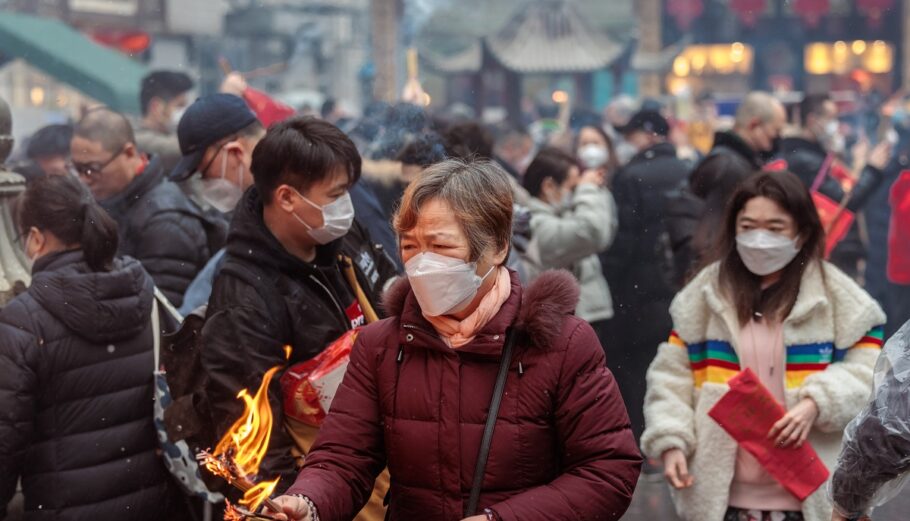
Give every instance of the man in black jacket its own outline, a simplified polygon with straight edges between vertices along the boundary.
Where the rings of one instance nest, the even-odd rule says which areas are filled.
[[[761,169],[767,160],[776,155],[780,148],[781,133],[786,123],[786,112],[781,102],[768,93],[758,91],[748,94],[737,109],[733,131],[716,133],[712,150],[690,174],[688,185],[683,192],[670,201],[670,215],[669,232],[674,252],[674,259],[679,283],[694,269],[713,255],[715,233],[719,229],[728,197],[740,181],[750,174]]]
[[[360,177],[361,160],[353,142],[332,124],[311,118],[296,118],[274,125],[254,150],[251,167],[255,184],[244,195],[236,209],[228,239],[226,259],[214,283],[203,330],[201,360],[207,376],[206,401],[217,433],[220,437],[243,412],[243,404],[235,398],[240,389],[258,389],[265,372],[275,366],[291,365],[313,358],[344,333],[365,323],[371,308],[379,314],[380,293],[395,274],[394,266],[364,229],[356,224],[348,190]],[[269,391],[274,424],[268,451],[259,473],[267,478],[282,477],[281,490],[292,483],[296,475],[292,440],[283,427],[283,398],[277,377]],[[366,301],[357,298],[357,292],[343,273],[350,262]],[[286,358],[285,346],[290,346],[290,358]]]
[[[672,281],[672,264],[665,223],[665,195],[685,181],[690,168],[676,156],[676,148],[666,140],[670,130],[668,122],[657,111],[641,111],[633,116],[627,125],[620,129],[626,141],[639,151],[614,177],[611,189],[618,208],[619,227],[612,246],[601,255],[603,270],[608,282],[614,305],[615,315],[609,326],[612,333],[623,340],[607,346],[610,364],[618,369],[615,374],[628,408],[634,432],[639,438],[644,428],[643,407],[646,388],[644,376],[660,342],[664,340],[672,326],[668,310],[675,291]]]
[[[839,132],[838,112],[836,104],[825,94],[806,96],[800,106],[802,125],[800,135],[782,140],[782,158],[787,161],[788,169],[799,177],[807,187],[812,187],[818,178],[818,191],[838,204],[848,197],[840,183],[831,174],[844,150],[842,137]],[[884,178],[883,170],[889,158],[891,146],[883,141],[872,150],[867,163],[849,194],[845,209],[855,212],[862,209]],[[855,222],[848,234],[832,253],[831,261],[853,278],[858,276],[859,262],[866,254],[865,247],[861,242],[857,224]]]
[[[138,151],[131,126],[123,115],[106,109],[98,109],[88,113],[76,126],[71,147],[73,168],[98,201],[117,222],[120,239],[119,255],[130,255],[139,260],[161,290],[176,307],[181,305],[186,288],[224,240],[224,229],[204,217],[198,207],[191,203],[178,187],[165,179],[166,174],[160,161],[156,157],[148,158]]]

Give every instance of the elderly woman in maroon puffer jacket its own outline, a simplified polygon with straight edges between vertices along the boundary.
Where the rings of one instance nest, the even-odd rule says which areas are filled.
[[[629,425],[626,409],[592,328],[572,313],[578,301],[578,287],[567,272],[546,272],[530,287],[523,290],[516,274],[504,268],[510,241],[512,202],[507,174],[494,164],[447,161],[431,167],[406,190],[395,222],[408,275],[387,292],[386,309],[390,318],[366,327],[358,337],[346,374],[314,446],[295,484],[278,501],[288,520],[350,521],[367,501],[376,476],[388,465],[391,476],[389,519],[398,520],[618,520],[628,507],[639,475],[641,459]],[[485,425],[508,331],[515,342],[475,512],[466,512]]]

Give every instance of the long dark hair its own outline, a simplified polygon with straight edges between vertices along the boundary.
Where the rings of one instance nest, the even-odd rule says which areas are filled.
[[[788,315],[796,301],[804,272],[811,263],[819,263],[823,256],[825,245],[824,231],[813,203],[807,189],[797,176],[789,172],[761,172],[752,175],[743,180],[732,195],[727,207],[718,249],[720,256],[720,285],[725,294],[735,306],[740,324],[748,323],[757,312],[766,318],[782,320]],[[763,290],[761,286],[762,278],[750,272],[741,259],[736,248],[736,225],[737,217],[749,200],[758,197],[765,197],[775,202],[793,218],[801,246],[800,252],[783,270],[779,281]]]
[[[87,265],[94,271],[110,271],[118,246],[117,224],[95,201],[85,186],[74,177],[69,175],[55,175],[38,178],[29,184],[19,203],[18,210],[18,219],[19,228],[24,236],[32,227],[51,233],[65,245],[82,247]]]

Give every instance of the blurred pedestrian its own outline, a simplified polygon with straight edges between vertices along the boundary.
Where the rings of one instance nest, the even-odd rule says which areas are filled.
[[[92,520],[124,518],[139,520],[184,519],[184,496],[172,482],[161,458],[153,422],[153,342],[152,323],[154,283],[136,259],[115,257],[118,244],[117,225],[75,178],[67,175],[37,178],[23,194],[17,216],[25,253],[33,263],[31,288],[8,303],[0,313],[0,465],[0,518],[6,518],[6,508],[21,476],[26,508],[25,520]]]
[[[658,345],[672,326],[668,310],[675,291],[670,243],[666,231],[666,194],[684,182],[689,172],[687,164],[678,159],[675,146],[668,142],[669,124],[658,112],[643,111],[634,115],[621,130],[626,141],[639,151],[614,177],[611,189],[618,211],[618,231],[611,247],[600,255],[604,273],[611,292],[615,314],[608,326],[612,338],[622,338],[622,342],[607,342],[608,360],[616,370],[617,380],[628,407],[636,439],[640,438],[644,427],[643,406],[646,387],[644,376]]]
[[[255,185],[246,191],[235,211],[226,247],[226,258],[215,280],[202,333],[201,362],[208,380],[205,390],[210,415],[218,433],[224,433],[242,413],[243,403],[235,399],[239,390],[257,388],[269,368],[310,360],[349,330],[363,325],[372,314],[382,314],[378,296],[395,273],[395,268],[356,221],[349,191],[360,175],[360,157],[354,145],[340,130],[323,120],[308,118],[293,118],[272,126],[253,152],[251,167]],[[299,448],[284,428],[283,398],[277,383],[269,394],[274,424],[267,454],[260,468],[262,475],[281,477],[286,486],[297,473],[293,450]],[[356,284],[349,282],[346,272],[355,276]],[[284,347],[290,347],[289,359]]]
[[[743,369],[751,369],[787,413],[768,433],[769,440],[783,448],[810,443],[827,467],[831,469],[841,445],[841,432],[867,401],[872,385],[872,370],[881,348],[885,314],[870,296],[834,266],[822,260],[825,235],[807,189],[795,175],[787,172],[764,172],[749,177],[736,188],[717,232],[720,239],[719,260],[707,266],[676,296],[671,307],[674,329],[668,342],[661,345],[647,375],[646,429],[641,442],[647,456],[662,459],[667,480],[675,490],[674,500],[678,513],[685,521],[771,519],[827,521],[833,511],[823,486],[801,503],[706,414],[728,390],[727,381]]]
[[[70,144],[73,133],[73,126],[69,124],[47,125],[35,132],[29,140],[26,151],[27,158],[38,166],[44,175],[63,175],[68,174],[67,164],[70,154]]]
[[[613,176],[620,166],[613,144],[613,140],[606,134],[600,125],[583,125],[576,134],[575,150],[577,161],[583,169],[600,169],[604,171],[606,186],[610,186]]]
[[[888,340],[876,366],[875,385],[870,402],[846,429],[844,446],[833,474],[830,490],[836,508],[831,521],[846,521],[862,517],[866,520],[873,507],[878,506],[897,496],[905,484],[910,466],[910,378],[910,322],[906,322],[895,335]]]
[[[140,261],[162,291],[175,306],[180,306],[187,287],[223,242],[223,234],[207,232],[208,221],[197,206],[192,203],[175,184],[167,181],[162,162],[156,157],[147,157],[138,150],[131,126],[124,116],[107,109],[96,109],[86,114],[75,127],[71,150],[73,170],[88,187],[97,201],[106,209],[118,224],[120,254],[129,255]]]
[[[890,157],[890,144],[885,141],[878,144],[869,156],[869,160],[856,179],[842,160],[846,153],[843,136],[840,131],[837,107],[827,94],[807,95],[800,105],[802,124],[799,135],[782,140],[782,158],[787,161],[788,169],[799,177],[807,187],[815,187],[819,193],[838,203],[843,203],[847,211],[858,212],[864,208],[870,197],[884,179],[883,171]],[[831,262],[854,278],[858,278],[860,265],[866,255],[866,247],[861,240],[858,223],[854,222],[846,237],[835,247],[830,258]],[[835,169],[850,177],[838,179]]]
[[[525,267],[531,281],[547,269],[568,269],[574,274],[582,289],[576,314],[591,324],[601,341],[606,346],[605,322],[613,316],[613,307],[610,290],[604,277],[598,255],[611,245],[617,229],[616,208],[610,192],[604,188],[605,174],[603,169],[587,169],[581,172],[572,156],[555,148],[545,148],[539,152],[529,166],[524,178],[524,187],[532,197],[528,205],[531,215],[531,238],[525,258]]]
[[[199,206],[208,219],[212,228],[218,230],[226,238],[230,217],[243,194],[254,182],[250,169],[253,150],[265,134],[265,129],[243,99],[231,94],[216,93],[198,99],[187,109],[180,122],[177,132],[183,157],[169,174],[170,181],[178,183],[191,200]],[[208,302],[214,278],[224,259],[225,250],[221,247],[212,257],[187,288],[180,311],[184,316]]]
[[[159,157],[165,171],[170,172],[176,165],[182,156],[176,133],[179,122],[190,101],[189,93],[194,87],[194,82],[186,73],[168,70],[158,70],[150,73],[143,78],[140,91],[140,106],[142,113],[142,118],[135,131],[136,145],[141,152]]]
[[[592,328],[571,314],[577,303],[578,288],[567,273],[547,273],[526,289],[505,266],[512,230],[512,200],[508,175],[494,163],[448,161],[431,166],[407,190],[395,221],[408,274],[389,291],[386,300],[390,318],[368,326],[358,338],[347,373],[315,445],[289,494],[275,500],[284,507],[282,518],[336,520],[350,519],[366,500],[374,478],[387,463],[394,483],[387,519],[477,520],[617,520],[625,513],[638,477],[640,457],[629,429],[625,409]],[[497,427],[488,435],[490,451],[478,457],[486,421]],[[504,396],[497,414],[487,419],[493,394]]]
[[[463,121],[447,126],[442,135],[448,157],[465,161],[482,160],[497,161],[494,154],[494,140],[492,132],[478,122],[472,121]],[[530,197],[526,190],[517,178],[510,176],[509,180],[513,190],[513,198],[516,203],[527,207]]]
[[[523,177],[524,173],[534,156],[534,143],[532,137],[526,130],[502,123],[495,131],[494,150],[495,159],[511,176],[520,182]]]
[[[780,150],[781,132],[786,122],[786,114],[783,105],[770,94],[762,92],[752,92],[745,97],[737,110],[733,131],[716,132],[712,152],[691,172],[687,189],[670,204],[671,221],[669,231],[673,247],[677,273],[686,276],[712,256],[711,250],[714,244],[717,230],[721,228],[725,207],[730,195],[741,180],[762,168],[767,158],[773,157]]]

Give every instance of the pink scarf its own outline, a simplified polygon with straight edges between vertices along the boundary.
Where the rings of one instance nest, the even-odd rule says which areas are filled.
[[[511,293],[511,278],[506,268],[500,267],[493,286],[481,300],[476,310],[470,315],[461,321],[449,316],[424,316],[450,347],[457,349],[466,345],[473,341],[479,331],[489,323],[508,299]]]

